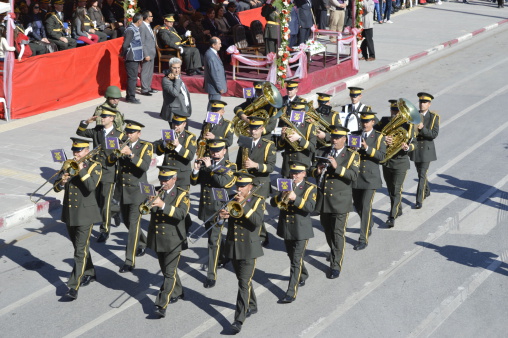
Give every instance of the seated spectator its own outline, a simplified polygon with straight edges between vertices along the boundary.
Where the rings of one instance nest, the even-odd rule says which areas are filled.
[[[222,6],[220,6],[216,8],[215,15],[215,23],[220,34],[224,35],[228,35],[231,34],[231,27],[228,22],[224,15],[225,15],[226,9]]]
[[[117,30],[118,37],[123,36],[125,29],[123,24],[124,20],[124,10],[122,4],[121,4],[114,0],[105,0],[102,4],[102,9],[101,9],[105,22],[110,24],[110,28]]]
[[[40,9],[40,13],[43,18],[45,18],[46,14],[51,10],[51,0],[40,0],[39,3]]]
[[[181,15],[193,15],[196,11],[192,6],[190,2],[190,0],[177,0],[177,5],[179,9]]]
[[[257,8],[263,6],[264,3],[262,1],[258,0],[240,0],[240,2],[242,2],[248,5],[250,7],[247,9],[252,9]]]
[[[23,28],[18,22],[14,31],[14,41],[18,60],[23,60],[32,56],[40,55],[47,53],[44,47],[36,45],[35,43],[31,43],[29,38],[25,33]]]
[[[213,8],[209,8],[206,13],[206,17],[203,19],[202,24],[204,29],[209,31],[210,36],[217,36],[221,35],[215,23],[215,11]]]
[[[224,15],[228,23],[231,28],[235,26],[236,25],[241,24],[241,22],[236,12],[237,10],[237,6],[235,2],[231,1],[232,2],[229,2],[226,8],[226,12],[225,15]],[[245,3],[240,3],[243,4]]]
[[[24,26],[26,26],[27,21],[29,12],[28,4],[27,6],[26,2],[20,2],[16,8],[15,12],[16,12],[17,17],[17,21],[21,23]]]
[[[72,24],[72,35],[74,39],[82,41],[89,45],[92,44],[98,43],[100,38],[96,33],[95,35],[95,29],[91,28],[93,24],[86,13],[86,9],[83,7],[77,7]],[[100,33],[103,35],[103,42],[108,38],[104,33]]]
[[[209,39],[211,38],[210,31],[203,28],[202,24],[203,16],[200,12],[196,12],[191,18],[191,19],[186,28],[191,31],[192,36],[195,40],[196,46],[200,52],[202,57],[208,48],[209,50]]]
[[[104,17],[98,5],[98,0],[88,0],[88,15],[93,23],[94,27],[97,31],[101,32],[113,39],[117,38],[118,34],[117,30],[113,29],[110,23],[105,22]]]
[[[207,13],[207,11],[211,8],[215,9],[217,7],[215,6],[219,6],[220,2],[219,1],[209,0],[199,0],[199,11],[202,13]],[[217,5],[216,4],[217,2]]]
[[[9,46],[8,42],[6,38],[6,27],[2,25],[0,25],[0,61],[4,62],[3,61],[6,56],[7,52],[13,52],[17,49],[13,46]]]
[[[47,35],[48,40],[55,43],[59,50],[71,49],[76,47],[76,41],[70,37],[70,28],[65,29],[63,22],[63,10],[64,0],[55,0],[53,3],[55,10],[56,11],[48,13],[45,19],[45,27]]]
[[[40,11],[40,6],[38,3],[32,2],[30,6],[29,14],[26,27],[29,32],[27,35],[30,39],[31,43],[41,46],[45,51],[49,53],[57,51],[57,46],[53,43],[48,40],[47,37],[43,22],[43,17]],[[38,48],[34,48],[36,56],[38,52]]]

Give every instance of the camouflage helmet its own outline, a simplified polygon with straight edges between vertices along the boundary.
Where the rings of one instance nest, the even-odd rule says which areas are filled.
[[[122,97],[120,89],[116,86],[109,86],[106,91],[105,93],[105,97],[108,98],[114,98],[118,99]]]

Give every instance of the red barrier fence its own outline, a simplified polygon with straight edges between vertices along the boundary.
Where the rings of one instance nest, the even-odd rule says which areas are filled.
[[[121,83],[126,83],[126,78],[123,60],[119,55],[123,39],[119,38],[98,44],[32,57],[21,62],[15,61],[13,76],[13,83],[11,111],[11,119],[18,119],[73,105],[102,96],[108,86],[113,85],[121,87]],[[0,96],[3,96],[3,90],[0,88]]]

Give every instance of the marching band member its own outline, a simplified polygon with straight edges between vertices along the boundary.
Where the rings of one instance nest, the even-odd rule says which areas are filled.
[[[118,110],[109,105],[103,104],[101,110],[101,115],[97,116],[93,116],[87,120],[82,120],[76,132],[77,136],[92,138],[94,148],[101,146],[101,150],[97,159],[101,163],[103,170],[102,178],[97,189],[99,193],[97,195],[98,201],[102,216],[102,223],[100,227],[100,234],[96,242],[104,242],[109,238],[113,204],[113,197],[115,189],[115,183],[117,175],[118,166],[116,162],[111,163],[107,161],[107,157],[113,153],[113,149],[106,149],[106,137],[116,137],[120,139],[124,138],[124,133],[118,129],[115,128],[114,123]],[[87,129],[89,123],[100,120],[102,124],[98,124],[93,128]]]
[[[334,111],[331,106],[330,102],[332,95],[324,93],[317,93],[318,97],[317,99],[318,105],[315,112],[319,113],[320,117],[330,125],[338,126],[342,124],[341,123],[339,112]],[[317,130],[316,134],[317,140],[323,140],[327,144],[331,142],[330,138],[330,134],[325,131],[321,130]]]
[[[211,157],[197,158],[190,178],[192,185],[201,185],[200,198],[198,216],[200,220],[205,221],[220,209],[223,202],[214,199],[212,188],[222,188],[229,189],[235,184],[235,176],[233,175],[237,170],[236,164],[225,159],[227,149],[225,140],[218,139],[216,140],[212,139],[207,142]],[[220,251],[220,246],[223,226],[216,225],[208,233],[208,270],[207,277],[203,285],[206,288],[211,288],[215,286],[217,278],[217,267]],[[213,226],[212,220],[205,223],[206,230]],[[226,172],[220,172],[221,167],[226,167]]]
[[[316,210],[320,216],[320,222],[324,229],[326,239],[331,251],[330,260],[330,269],[327,277],[331,279],[338,278],[341,271],[345,248],[345,235],[349,213],[352,206],[352,184],[356,181],[358,174],[360,161],[359,155],[356,151],[346,147],[347,135],[349,130],[343,127],[332,125],[331,141],[332,145],[328,147],[321,148],[317,153],[317,157],[321,157],[310,171],[318,183],[318,194],[316,206]]]
[[[263,250],[261,244],[260,233],[263,222],[264,214],[264,197],[256,193],[252,195],[254,176],[244,172],[235,172],[238,193],[236,196],[236,201],[243,205],[243,215],[238,218],[230,217],[228,210],[222,210],[219,216],[219,223],[228,220],[228,229],[225,249],[227,257],[232,261],[236,276],[238,280],[238,289],[236,307],[234,321],[231,326],[232,332],[239,333],[246,318],[258,312],[257,301],[252,284],[252,280],[255,272],[256,262],[257,258],[263,255]]]
[[[400,151],[382,165],[383,176],[386,184],[391,204],[389,215],[386,224],[389,228],[395,227],[395,219],[402,214],[401,202],[402,198],[403,185],[407,172],[410,167],[408,152],[414,150],[414,144],[410,143],[411,144],[404,143]],[[390,110],[391,116],[386,116],[381,118],[379,123],[374,126],[376,130],[381,132],[384,127],[399,113],[399,109],[397,105],[397,100],[389,100],[390,104]],[[408,123],[404,123],[401,127],[408,131],[408,132],[412,139],[414,133],[413,124]],[[392,144],[392,135],[386,135],[385,139],[388,146]]]
[[[271,198],[270,203],[273,207],[278,207],[281,209],[277,229],[277,235],[283,239],[290,262],[290,278],[288,288],[284,297],[279,300],[280,303],[291,303],[296,299],[298,288],[304,286],[309,275],[304,263],[304,257],[309,238],[314,237],[310,214],[315,210],[316,202],[317,189],[315,185],[305,180],[306,174],[308,167],[306,163],[298,161],[291,161],[289,164],[291,177],[293,181],[293,190],[289,192],[282,192]]]
[[[290,174],[289,161],[299,161],[304,163],[308,166],[310,166],[312,156],[315,150],[316,144],[316,137],[314,133],[314,126],[306,120],[304,119],[304,115],[306,106],[304,102],[300,101],[294,101],[291,106],[291,110],[294,111],[299,112],[301,118],[299,122],[295,121],[292,123],[304,137],[302,137],[296,132],[286,138],[286,132],[289,126],[281,120],[280,124],[282,127],[282,133],[277,145],[277,150],[283,150],[283,162],[281,172],[282,177],[290,178]],[[287,115],[289,120],[290,113],[288,113]]]
[[[167,165],[177,167],[180,173],[176,182],[176,186],[190,192],[190,176],[192,169],[192,161],[194,158],[197,146],[196,136],[191,132],[185,129],[187,125],[187,120],[188,116],[178,112],[174,112],[172,120],[170,124],[175,133],[175,140],[169,143],[161,139],[153,143],[153,146],[157,155],[159,156],[164,154],[164,159],[162,165]],[[185,222],[187,231],[192,224],[190,214],[187,214]]]
[[[77,299],[78,295],[78,290],[80,286],[86,286],[92,281],[96,281],[96,272],[90,255],[89,242],[94,223],[100,222],[101,216],[95,195],[95,191],[101,178],[102,170],[100,162],[91,159],[87,161],[82,160],[89,154],[89,141],[78,138],[70,138],[73,142],[71,148],[74,158],[79,164],[79,171],[75,176],[71,176],[67,171],[54,185],[54,191],[57,192],[64,190],[64,197],[62,201],[62,220],[66,225],[69,237],[74,247],[74,260],[73,269],[69,278],[67,285],[69,289],[66,295],[72,299]]]
[[[341,125],[348,129],[352,132],[361,131],[362,129],[362,124],[360,116],[360,113],[372,111],[371,107],[364,104],[360,102],[362,95],[363,88],[357,87],[348,87],[350,94],[351,104],[344,105],[340,114]]]
[[[214,139],[218,140],[222,140],[225,144],[226,149],[230,147],[233,143],[234,127],[231,122],[231,121],[224,119],[225,107],[227,104],[226,102],[218,100],[210,100],[211,112],[217,112],[219,115],[219,120],[215,123],[211,123],[206,121],[203,121],[201,133],[198,142],[202,139],[206,140],[207,142]],[[204,155],[208,154],[208,147],[207,149]],[[226,158],[228,161],[229,157],[226,153]]]
[[[354,250],[362,250],[366,248],[368,244],[368,239],[370,235],[372,227],[372,205],[376,189],[381,188],[382,184],[379,166],[379,161],[383,160],[385,156],[386,148],[383,135],[373,129],[375,122],[375,113],[371,112],[361,113],[361,120],[363,127],[361,134],[362,136],[361,147],[358,151],[360,155],[359,173],[357,179],[353,184],[353,204],[360,217],[361,221],[360,235],[359,242],[354,246]]]
[[[291,106],[293,102],[298,101],[304,101],[305,103],[305,100],[297,95],[298,91],[299,82],[291,80],[289,81],[285,81],[286,85],[287,93],[287,95],[283,96],[283,105],[281,108],[281,112],[277,115],[280,115],[276,117],[280,117],[280,116],[284,111],[287,112],[291,110]]]
[[[142,129],[144,125],[138,122],[131,120],[125,120],[126,125],[125,132],[128,141],[120,148],[120,158],[114,152],[108,156],[108,161],[111,163],[118,161],[119,165],[118,187],[120,192],[120,207],[123,219],[128,231],[128,237],[126,251],[126,257],[123,265],[119,271],[120,273],[131,272],[135,266],[135,258],[145,254],[146,242],[146,238],[140,226],[141,214],[139,210],[139,205],[143,202],[144,197],[140,189],[139,182],[147,183],[147,172],[151,162],[153,151],[153,147],[151,143],[140,139]]]
[[[416,127],[416,143],[414,151],[410,154],[410,158],[415,164],[418,174],[418,186],[416,196],[415,210],[422,208],[423,200],[430,195],[430,189],[427,180],[427,173],[431,161],[437,160],[436,152],[434,143],[434,139],[437,137],[439,132],[440,116],[434,112],[428,111],[434,98],[431,94],[422,92],[418,93],[420,114],[422,114],[422,122]]]
[[[181,251],[187,249],[185,222],[185,218],[189,211],[190,205],[190,201],[188,197],[188,191],[176,185],[179,169],[176,167],[163,165],[158,167],[160,171],[158,177],[161,184],[161,188],[164,192],[159,196],[155,197],[152,203],[151,216],[148,231],[148,238],[147,243],[148,247],[156,252],[160,267],[164,280],[156,299],[155,304],[155,314],[161,317],[165,317],[167,305],[175,303],[180,299],[184,299],[184,293],[177,269],[181,254]]]

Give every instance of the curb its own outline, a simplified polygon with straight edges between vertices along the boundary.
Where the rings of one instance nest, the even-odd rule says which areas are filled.
[[[61,207],[61,203],[60,199],[50,199],[26,206],[20,209],[4,215],[0,215],[0,232],[18,225],[24,223],[28,222],[36,218],[43,216],[49,212]],[[150,169],[157,167],[157,158],[152,158],[150,165]]]
[[[494,29],[504,24],[508,23],[508,19],[505,19],[498,22],[466,34],[455,39],[444,42],[438,45],[426,50],[378,68],[367,73],[357,75],[345,81],[342,81],[323,91],[328,94],[334,95],[346,89],[351,86],[356,86],[365,82],[374,77],[405,66],[412,62],[440,51],[444,50],[445,48],[453,46],[469,40],[480,34]],[[310,96],[314,94],[306,94]]]

